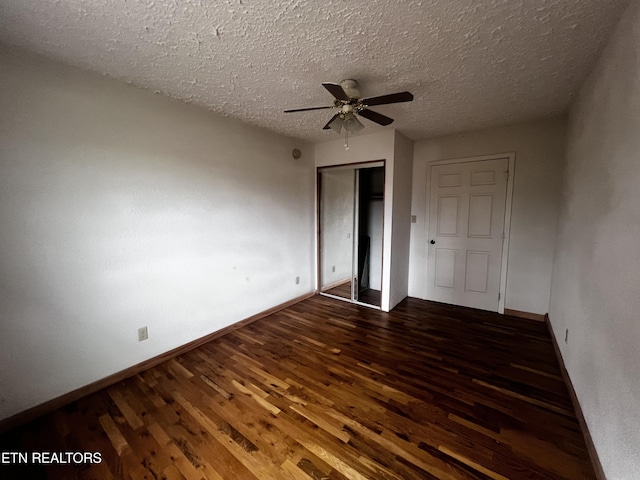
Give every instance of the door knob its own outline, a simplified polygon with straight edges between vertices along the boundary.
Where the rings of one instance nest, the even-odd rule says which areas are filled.
[[[430,244],[432,244],[432,245],[436,243],[435,240],[431,239],[433,240],[430,240]]]

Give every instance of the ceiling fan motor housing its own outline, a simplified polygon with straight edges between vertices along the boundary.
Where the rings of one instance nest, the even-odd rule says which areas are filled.
[[[357,99],[362,98],[361,92],[358,87],[358,82],[353,79],[345,79],[340,82],[341,86],[345,92],[350,98]]]

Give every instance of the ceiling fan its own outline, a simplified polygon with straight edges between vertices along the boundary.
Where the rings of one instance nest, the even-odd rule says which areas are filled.
[[[325,109],[337,109],[338,111],[322,129],[331,129],[339,133],[344,129],[346,142],[348,133],[356,133],[365,127],[355,116],[360,116],[384,126],[391,124],[395,120],[391,118],[369,109],[372,106],[412,101],[414,97],[410,92],[402,92],[362,99],[357,81],[348,78],[339,84],[331,83],[321,83],[335,98],[333,105],[327,106],[285,110],[284,113],[289,113]],[[344,147],[348,148],[347,142]]]

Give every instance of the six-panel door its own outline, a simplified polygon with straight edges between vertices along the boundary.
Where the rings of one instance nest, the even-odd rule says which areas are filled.
[[[435,301],[494,311],[498,311],[506,197],[508,163],[506,159],[475,161],[431,166],[429,214],[428,277],[427,299]]]

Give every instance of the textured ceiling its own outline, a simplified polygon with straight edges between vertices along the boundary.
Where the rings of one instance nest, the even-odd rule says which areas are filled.
[[[545,117],[565,111],[596,59],[629,0],[315,0],[1,0],[0,5],[0,41],[30,49],[56,59],[207,108],[215,112],[284,134],[314,141],[334,139],[337,134],[320,129],[333,113],[328,110],[285,114],[284,109],[331,104],[331,97],[319,84],[324,81],[337,82],[345,78],[356,78],[365,97],[407,90],[415,94],[415,102],[374,108],[396,119],[393,126],[414,140],[433,136]],[[381,128],[364,119],[366,133]]]

